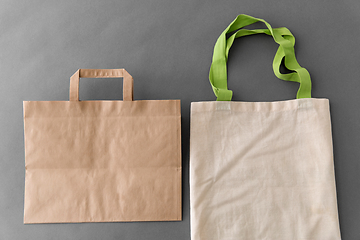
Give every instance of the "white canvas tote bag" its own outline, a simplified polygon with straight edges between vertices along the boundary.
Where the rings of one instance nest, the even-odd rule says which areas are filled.
[[[295,58],[294,49],[294,37],[287,28],[273,28],[263,20],[240,14],[225,30],[218,39],[215,45],[213,59],[209,77],[218,101],[208,102],[192,102],[191,108],[190,165],[191,233],[192,240],[340,240],[340,235],[336,196],[330,116],[328,99],[311,98],[311,82],[309,73],[299,65]],[[279,45],[273,64],[275,74],[281,79],[301,83],[296,99],[276,102],[231,102],[232,92],[227,87],[226,64],[229,50],[235,38],[258,33],[264,33],[272,36]],[[268,29],[247,30],[242,27],[259,21],[264,22]],[[286,67],[294,72],[287,74],[281,74],[279,68],[283,58]],[[227,39],[226,34],[237,31]]]

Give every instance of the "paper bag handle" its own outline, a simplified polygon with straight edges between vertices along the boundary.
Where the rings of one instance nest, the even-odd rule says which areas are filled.
[[[79,101],[79,82],[80,78],[118,78],[123,77],[123,101],[133,101],[133,79],[131,75],[124,69],[78,69],[70,78],[70,86],[69,101]]]

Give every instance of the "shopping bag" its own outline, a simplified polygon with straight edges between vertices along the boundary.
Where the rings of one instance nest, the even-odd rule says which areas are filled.
[[[129,221],[174,221],[181,220],[181,123],[180,100],[151,100],[133,101],[133,78],[125,69],[80,69],[70,78],[70,101],[24,101],[25,163],[26,170],[25,185],[24,223],[96,222]],[[79,101],[79,78],[113,78],[123,77],[123,101]]]
[[[273,28],[263,20],[240,14],[222,33],[215,44],[212,64],[210,70],[209,78],[218,101],[208,102],[192,102],[191,107],[190,169],[191,240],[223,240],[227,239],[248,240],[287,240],[292,239],[315,240],[340,240],[340,234],[337,209],[329,103],[328,99],[311,98],[311,82],[309,72],[300,66],[294,56],[294,37],[287,28]],[[226,64],[229,50],[235,38],[258,33],[264,33],[271,36],[279,45],[273,64],[274,73],[282,80],[298,82],[300,86],[296,99],[292,100],[272,102],[231,102],[232,91],[227,88]],[[265,23],[268,29],[251,30],[242,28],[258,21]],[[287,74],[281,74],[279,68],[282,61],[291,72]],[[227,34],[236,31],[227,38]]]

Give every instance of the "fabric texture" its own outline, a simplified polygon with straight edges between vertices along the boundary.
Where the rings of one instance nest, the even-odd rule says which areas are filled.
[[[296,240],[340,240],[333,161],[329,103],[328,99],[299,99],[279,102],[192,102],[191,107],[190,187],[191,211],[191,240],[225,240],[229,239],[248,240]]]
[[[132,77],[123,69],[108,70],[81,69],[71,77],[70,101],[24,101],[25,143],[25,166],[26,170],[25,189],[24,223],[96,222],[129,221],[174,221],[181,220],[181,117],[180,100],[156,100],[132,101]],[[79,77],[124,77],[124,101],[78,101]]]
[[[241,14],[224,30],[217,40],[214,49],[211,67],[210,66],[209,78],[211,85],[218,101],[230,101],[232,97],[232,91],[227,88],[227,63],[229,51],[235,39],[240,37],[263,33],[272,36],[275,42],[279,44],[279,46],[273,61],[273,69],[276,76],[285,81],[291,81],[300,83],[299,89],[297,93],[297,98],[311,98],[311,81],[310,76],[307,70],[299,65],[296,59],[294,50],[295,38],[290,31],[290,30],[284,27],[276,28],[272,28],[270,24],[264,20],[259,18],[255,18],[249,15]],[[262,22],[266,25],[267,29],[255,29],[253,30],[242,28],[257,22]],[[284,74],[279,71],[283,60],[286,69],[293,71],[291,73]],[[233,34],[228,38],[226,38],[227,34]]]
[[[309,73],[297,63],[293,48],[295,41],[294,37],[286,28],[274,29],[266,21],[245,15],[239,15],[220,36],[215,45],[213,60],[209,75],[210,81],[218,101],[210,102],[191,102],[190,168],[191,240],[337,240],[341,239],[339,225],[337,206],[330,115],[328,99],[311,98],[311,83]],[[272,36],[280,45],[274,59],[273,67],[275,75],[281,79],[300,83],[297,99],[277,102],[231,102],[232,91],[227,89],[226,64],[229,50],[235,38],[258,33],[265,33]],[[258,21],[264,22],[269,30],[249,30],[240,28]],[[281,74],[279,68],[283,58],[286,67],[294,71],[288,74]],[[237,30],[226,41],[226,34]]]

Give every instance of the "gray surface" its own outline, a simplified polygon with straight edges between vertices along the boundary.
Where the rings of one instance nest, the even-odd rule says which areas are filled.
[[[313,82],[313,96],[330,98],[331,107],[338,200],[342,236],[343,240],[360,240],[360,150],[359,146],[360,134],[360,82],[359,78],[360,4],[359,0],[335,1],[294,0],[192,1],[139,0],[107,1],[54,0],[38,1],[0,0],[0,70],[1,74],[0,103],[0,239],[105,239],[173,239],[190,239],[188,170],[189,154],[189,123],[190,101],[215,100],[207,77],[211,61],[213,45],[224,28],[241,12],[265,19],[275,27],[287,26],[297,38],[296,52],[299,63],[310,71]],[[118,223],[52,224],[23,225],[24,159],[22,100],[68,100],[69,77],[79,68],[126,68],[134,78],[134,99],[182,99],[183,175],[183,222]],[[294,98],[298,84],[284,82],[276,79],[272,72],[271,63],[277,47],[269,36],[252,36],[237,40],[230,54],[229,69],[229,86],[234,92],[233,100],[256,101],[284,100]],[[81,80],[80,99],[121,99],[121,81],[111,80]]]

